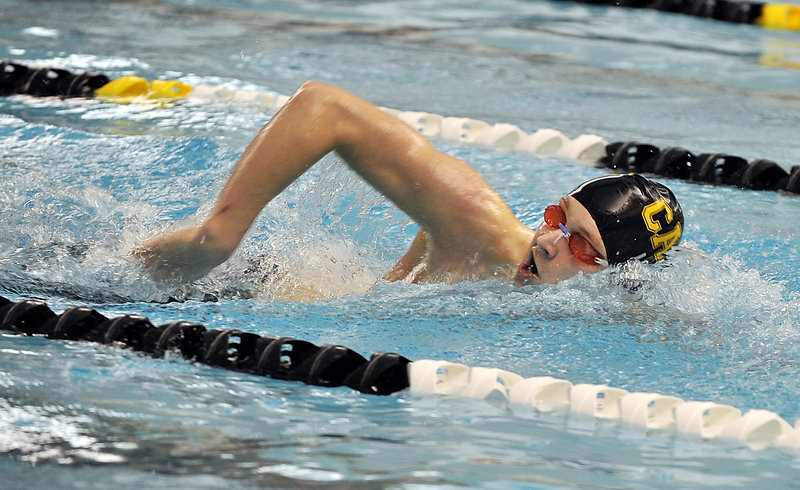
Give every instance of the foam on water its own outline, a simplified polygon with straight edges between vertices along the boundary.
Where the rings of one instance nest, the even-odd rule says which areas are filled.
[[[402,255],[418,228],[359,180],[334,155],[325,159],[265,210],[233,259],[191,287],[157,286],[127,255],[145,238],[204,216],[243,148],[271,114],[242,104],[116,105],[90,101],[14,99],[1,100],[0,285],[10,298],[42,297],[56,310],[81,302],[106,314],[143,313],[157,324],[181,319],[226,328],[346,345],[360,352],[394,351],[413,359],[433,358],[510,370],[525,376],[544,375],[773,411],[791,422],[800,416],[797,404],[800,236],[795,224],[800,201],[787,196],[667,181],[682,202],[687,218],[686,238],[664,266],[634,267],[574,278],[554,286],[518,288],[501,281],[414,285],[382,282],[379,277]],[[451,2],[326,3],[232,2],[223,10],[210,1],[200,10],[185,2],[114,3],[101,12],[93,2],[72,2],[60,12],[34,4],[0,0],[9,17],[1,33],[11,41],[0,52],[32,64],[166,78],[229,89],[288,94],[306,78],[333,81],[385,106],[517,124],[527,131],[550,126],[574,137],[583,132],[685,146],[694,151],[724,151],[791,164],[797,153],[795,73],[757,65],[756,56],[786,35],[668,16],[664,13],[504,0],[490,7]],[[735,446],[686,440],[672,433],[644,435],[622,424],[613,426],[574,417],[516,414],[504,407],[469,400],[401,395],[381,398],[222,371],[173,359],[153,360],[110,347],[5,336],[0,339],[0,451],[0,468],[10,481],[71,487],[86,481],[112,482],[121,486],[284,487],[319,484],[496,486],[779,486],[795,477],[797,454],[776,449],[758,453]],[[528,226],[539,224],[543,208],[584,180],[604,173],[575,163],[434,140],[436,146],[475,165]],[[25,34],[30,26],[47,26],[57,37]],[[190,300],[184,303],[154,304],[171,298]],[[352,22],[329,22],[338,15]]]
[[[407,344],[408,355],[452,355],[464,361],[499,364],[526,374],[562,374],[578,381],[611,381],[625,385],[642,383],[636,369],[643,361],[635,355],[620,356],[628,373],[592,373],[592,354],[601,357],[603,346],[629,334],[639,342],[664,342],[661,363],[676,373],[687,370],[665,356],[705,350],[727,352],[716,360],[735,377],[736,363],[766,360],[790,364],[797,354],[798,296],[788,276],[770,277],[758,270],[769,259],[763,234],[719,240],[720,230],[737,225],[739,211],[729,213],[724,199],[702,187],[676,183],[690,217],[687,239],[664,267],[634,266],[570,280],[556,286],[517,288],[499,281],[415,286],[381,283],[380,276],[410,241],[417,228],[331,155],[267,208],[235,257],[193,286],[169,287],[152,282],[127,253],[145,238],[171,227],[187,225],[206,213],[236,158],[236,152],[205,136],[184,137],[171,131],[140,134],[102,135],[24,122],[8,116],[4,130],[8,184],[2,191],[3,214],[14,218],[3,223],[2,281],[9,291],[40,297],[56,296],[96,301],[162,301],[180,299],[330,300],[338,322],[351,318],[371,320],[389,304],[394,318],[414,318],[417,323],[473,318],[476,329],[511,324],[516,336],[528,329],[547,332],[541,339],[509,344],[502,354],[483,348],[466,352],[437,340],[426,349]],[[515,211],[532,227],[541,219],[541,208],[597,171],[565,163],[442,143],[449,152],[468,160],[503,190]],[[109,112],[109,118],[128,120],[147,114],[150,121],[175,117],[170,109],[126,109],[90,102],[84,113]],[[761,227],[771,235],[788,239],[796,237],[764,213]],[[553,326],[579,336],[575,347],[553,346]],[[556,165],[571,170],[550,175],[544,182],[528,178]],[[711,390],[693,391],[674,381],[675,394],[713,396]],[[756,264],[743,261],[753,248],[764,251]],[[786,198],[757,195],[754,199],[766,206]],[[406,331],[410,338],[426,337],[429,326]],[[741,401],[741,387],[733,386],[732,400]],[[519,352],[533,348],[539,351],[526,360]],[[702,217],[694,211],[695,201],[707,208]],[[47,103],[33,102],[32,106],[47,113]],[[53,102],[48,109],[61,111],[62,102]],[[585,357],[568,366],[564,358]],[[186,127],[202,130],[202,122]]]

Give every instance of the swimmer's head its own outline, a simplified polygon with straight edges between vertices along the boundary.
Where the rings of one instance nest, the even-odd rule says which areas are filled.
[[[608,264],[619,264],[631,260],[639,260],[653,263],[664,259],[666,251],[678,243],[682,235],[684,219],[681,207],[671,190],[663,185],[636,174],[606,176],[587,181],[569,194],[584,206],[596,223],[605,247]]]

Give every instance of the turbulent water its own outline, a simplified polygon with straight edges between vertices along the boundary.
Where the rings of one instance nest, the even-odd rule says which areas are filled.
[[[233,259],[193,285],[166,286],[153,283],[128,254],[143,239],[206,214],[239,155],[273,110],[239,104],[183,102],[168,106],[14,97],[0,99],[0,293],[9,299],[42,298],[56,310],[87,303],[109,316],[132,312],[147,315],[156,324],[183,318],[206,325],[346,345],[364,354],[383,351],[505,369],[527,376],[546,375],[587,382],[775,411],[792,424],[798,417],[800,267],[800,198],[665,180],[680,198],[687,219],[684,240],[664,267],[632,267],[572,279],[555,286],[518,288],[502,282],[412,285],[383,283],[379,278],[408,245],[418,228],[330,154],[266,208]],[[506,0],[488,6],[459,2],[229,2],[222,8],[211,2],[2,2],[0,57],[28,64],[175,79],[196,85],[287,94],[308,78],[337,83],[384,106],[518,124],[528,132],[551,126],[569,136],[596,132],[610,141],[627,139],[776,160],[789,169],[798,153],[797,71],[758,63],[763,52],[795,57],[799,40],[795,34],[637,10]],[[156,360],[110,347],[2,335],[0,345],[0,467],[13,487],[91,487],[106,482],[124,487],[472,486],[498,488],[582,486],[612,487],[785,486],[798,468],[797,452],[774,449],[757,452],[730,442],[703,442],[669,432],[644,434],[633,427],[564,415],[539,415],[473,400],[399,395],[381,398],[217,370],[176,359]],[[538,224],[543,208],[581,182],[605,172],[573,162],[434,139],[435,146],[476,166],[529,226]]]

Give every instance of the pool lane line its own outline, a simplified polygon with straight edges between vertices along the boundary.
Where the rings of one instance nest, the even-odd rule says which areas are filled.
[[[0,296],[0,329],[18,334],[61,340],[84,341],[132,349],[160,359],[168,353],[179,355],[187,360],[230,370],[315,385],[331,387],[346,386],[365,394],[388,395],[408,388],[407,359],[394,353],[375,353],[368,360],[353,350],[337,345],[317,346],[307,341],[286,337],[264,337],[248,332],[224,329],[207,329],[202,325],[184,321],[178,321],[156,326],[145,316],[131,314],[109,319],[95,309],[84,307],[70,307],[59,314],[54,313],[44,302],[32,300],[13,302]]]
[[[405,111],[383,107],[384,111],[399,118],[427,137],[455,140],[468,144],[480,144],[500,150],[532,153],[544,158],[553,157],[575,160],[585,165],[606,168],[613,172],[638,172],[703,184],[738,187],[742,189],[800,194],[800,165],[794,165],[788,170],[773,160],[759,158],[749,162],[740,156],[716,152],[695,153],[678,145],[661,149],[655,145],[634,141],[608,142],[599,135],[582,134],[572,140],[556,129],[540,129],[530,135],[514,124],[502,123],[493,124],[471,118],[449,117],[427,112]],[[125,104],[154,104],[165,108],[181,100],[191,103],[239,104],[277,110],[291,98],[282,94],[189,85],[175,80],[149,80],[134,75],[111,80],[104,75],[90,72],[74,74],[66,70],[47,68],[30,68],[20,64],[5,61],[0,63],[0,95],[21,95],[95,98],[107,102]]]
[[[576,3],[581,3],[614,7],[623,7],[643,9],[652,9],[664,12],[673,13],[732,23],[756,25],[767,29],[800,31],[800,6],[786,3],[769,3],[727,0],[570,0]]]
[[[633,393],[604,385],[576,384],[550,377],[522,379],[519,375],[498,369],[472,368],[444,361],[427,360],[414,362],[396,354],[376,353],[368,360],[343,346],[318,346],[292,338],[263,338],[247,332],[220,330],[207,331],[200,325],[180,321],[156,327],[145,318],[131,315],[111,320],[88,308],[72,308],[57,316],[42,303],[28,301],[1,307],[2,329],[54,338],[111,343],[140,350],[159,357],[168,351],[178,351],[187,359],[229,369],[325,386],[348,386],[363,393],[388,394],[408,388],[412,393],[436,393],[491,399],[498,397],[516,407],[531,407],[537,412],[568,411],[592,415],[597,419],[615,419],[657,430],[674,429],[706,438],[735,438],[757,449],[771,446],[800,447],[800,420],[792,427],[774,412],[752,409],[743,415],[736,408],[711,402],[685,402],[678,398],[652,393]],[[492,124],[473,119],[383,108],[427,136],[451,139],[470,144],[482,144],[501,150],[529,151],[540,156],[573,159],[587,165],[600,165],[615,171],[636,171],[695,181],[763,190],[782,190],[796,193],[800,174],[796,166],[789,174],[774,162],[761,159],[748,164],[743,158],[719,153],[696,155],[678,146],[664,149],[636,142],[608,143],[600,136],[585,134],[571,140],[555,129],[541,129],[530,135],[511,123]],[[94,97],[110,102],[169,105],[179,100],[244,104],[276,109],[290,99],[285,95],[190,86],[177,81],[125,77],[110,82],[104,75],[85,73],[74,75],[67,71],[45,68],[31,69],[3,61],[0,95],[20,94],[33,96]],[[43,318],[47,326],[35,323],[30,318]],[[342,371],[342,366],[356,367],[356,372]],[[385,385],[382,376],[389,376]]]
[[[390,395],[402,392],[424,395],[454,396],[478,399],[508,407],[514,413],[524,417],[533,414],[569,414],[571,422],[614,421],[640,427],[655,433],[677,432],[705,440],[717,439],[738,441],[756,450],[772,447],[800,449],[800,419],[793,427],[776,413],[766,410],[750,410],[745,413],[734,407],[713,402],[685,401],[677,397],[648,392],[632,392],[608,385],[580,384],[548,376],[527,378],[501,369],[468,366],[441,360],[412,361],[396,353],[376,352],[369,359],[342,345],[316,345],[310,342],[289,337],[265,337],[241,330],[207,329],[202,325],[185,321],[176,321],[157,326],[144,316],[132,314],[109,318],[94,309],[86,307],[69,307],[57,315],[44,302],[32,300],[11,301],[0,295],[0,332],[68,341],[83,341],[129,349],[158,358],[177,354],[186,360],[233,371],[326,387],[346,386],[361,393],[372,395]]]

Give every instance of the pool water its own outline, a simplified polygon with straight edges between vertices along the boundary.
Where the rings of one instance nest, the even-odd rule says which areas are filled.
[[[613,270],[552,286],[518,288],[502,282],[408,285],[378,280],[409,244],[418,228],[330,154],[266,208],[234,258],[194,285],[170,288],[153,283],[128,256],[128,250],[147,237],[206,212],[244,147],[273,112],[237,103],[180,103],[168,107],[12,97],[0,99],[0,296],[43,299],[56,311],[78,304],[92,306],[108,316],[139,312],[157,324],[177,320],[347,346],[365,355],[378,351],[505,369],[526,376],[552,375],[578,383],[597,383],[776,412],[792,424],[800,417],[800,278],[800,199],[793,196],[664,180],[679,196],[687,219],[684,240],[667,265],[633,271],[638,290]],[[308,78],[336,83],[383,106],[517,124],[527,132],[553,127],[571,137],[590,132],[607,138],[772,159],[789,168],[799,156],[800,78],[795,69],[758,63],[763,53],[798,59],[799,34],[646,11],[515,0],[492,2],[225,2],[33,2],[1,0],[0,58],[36,65],[178,80],[195,85],[288,94]],[[791,487],[800,465],[797,450],[771,448],[760,452],[730,441],[710,441],[573,415],[521,413],[506,406],[464,398],[412,395],[366,396],[345,388],[323,388],[220,370],[174,358],[154,359],[107,346],[4,335],[0,337],[0,465],[8,488],[163,487],[481,487],[490,488],[627,487]],[[435,146],[476,166],[530,227],[539,223],[543,208],[581,182],[606,172],[571,161],[434,139]]]

